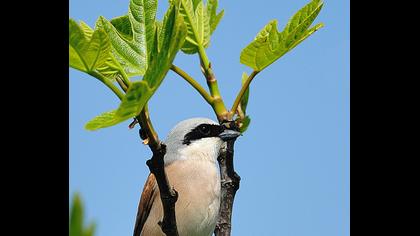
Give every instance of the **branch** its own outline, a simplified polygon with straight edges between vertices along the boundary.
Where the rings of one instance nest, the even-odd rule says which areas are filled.
[[[233,159],[234,153],[234,142],[237,140],[230,140],[226,142],[226,145],[220,151],[220,153],[218,157],[218,161],[221,175],[221,203],[219,213],[219,215],[214,232],[215,236],[230,236],[231,232],[231,223],[234,199],[236,192],[239,188],[240,182],[240,176],[235,172],[234,167]],[[238,130],[234,122],[230,121],[231,122],[224,123],[228,128]]]
[[[202,97],[211,105],[213,103],[213,99],[207,91],[195,80],[184,71],[180,68],[174,65],[172,65],[170,69],[176,73],[184,79],[199,92]]]
[[[155,176],[160,192],[160,197],[162,202],[164,214],[162,221],[158,222],[163,232],[168,236],[178,236],[175,211],[175,204],[178,198],[178,192],[173,188],[171,188],[164,167],[164,156],[166,153],[166,145],[161,142],[158,137],[156,132],[153,127],[151,122],[147,103],[137,118],[136,117],[141,127],[140,134],[141,138],[144,139],[144,143],[149,146],[153,154],[151,159],[147,160],[146,164],[147,164],[151,173]]]
[[[243,96],[244,95],[246,90],[248,89],[250,84],[253,79],[259,72],[260,71],[253,71],[247,79],[241,88],[241,89],[238,94],[230,111],[230,117],[231,119],[236,112]]]

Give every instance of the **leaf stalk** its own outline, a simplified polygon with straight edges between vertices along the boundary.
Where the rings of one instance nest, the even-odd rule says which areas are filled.
[[[232,118],[235,114],[237,110],[242,98],[246,91],[248,89],[251,82],[259,72],[254,70],[249,76],[241,88],[241,89],[239,92],[229,113],[229,117]]]
[[[185,80],[199,92],[200,94],[210,105],[213,104],[213,100],[214,100],[210,95],[200,84],[184,71],[180,68],[174,65],[172,65],[170,69],[180,76]]]

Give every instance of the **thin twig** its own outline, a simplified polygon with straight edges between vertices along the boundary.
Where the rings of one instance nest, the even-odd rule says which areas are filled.
[[[168,236],[178,236],[178,232],[177,227],[175,211],[175,204],[178,198],[178,194],[176,190],[170,186],[169,181],[166,174],[164,166],[164,156],[166,153],[166,145],[162,143],[159,139],[157,134],[153,127],[148,110],[148,106],[147,103],[141,112],[138,117],[136,117],[141,127],[141,130],[144,135],[141,139],[145,138],[147,140],[147,144],[150,148],[153,154],[152,158],[147,161],[146,163],[149,168],[150,172],[155,176],[160,192],[160,197],[162,202],[164,214],[162,222],[158,222],[163,232]]]

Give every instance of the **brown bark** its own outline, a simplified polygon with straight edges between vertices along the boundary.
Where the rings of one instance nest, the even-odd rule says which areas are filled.
[[[226,145],[221,150],[218,159],[221,176],[221,203],[218,220],[215,227],[214,234],[217,236],[230,236],[232,226],[231,222],[233,209],[233,205],[236,192],[239,188],[240,182],[240,176],[235,172],[234,167],[233,159],[234,153],[234,144],[236,140],[230,140],[226,142]],[[230,128],[237,129],[232,121]]]

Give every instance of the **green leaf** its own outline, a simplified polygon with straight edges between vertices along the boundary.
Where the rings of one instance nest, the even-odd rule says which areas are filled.
[[[113,20],[114,25],[103,17],[100,17],[100,21],[97,25],[101,26],[107,32],[118,60],[124,67],[127,74],[134,75],[144,75],[147,69],[150,56],[151,49],[154,43],[155,21],[157,6],[157,0],[130,0],[128,16],[131,28],[131,32],[128,28],[128,23],[125,16]]]
[[[199,44],[198,40],[200,38],[197,31],[196,26],[196,20],[195,18],[193,4],[191,0],[180,0],[180,12],[181,14],[184,18],[185,24],[187,28],[187,37],[185,43],[185,44],[182,49],[183,52],[190,54],[196,53],[198,51],[197,47]]]
[[[118,123],[134,117],[138,115],[148,100],[153,94],[153,90],[149,88],[147,82],[143,81],[137,81],[131,84],[117,111],[116,110],[116,115],[114,118]]]
[[[103,65],[110,57],[111,46],[109,42],[108,38],[105,32],[100,29],[96,30],[92,33],[91,29],[85,24],[83,22],[81,27],[71,18],[69,21],[69,62],[70,66],[81,71],[89,73],[94,70],[98,67]]]
[[[208,13],[206,8],[204,8],[203,3],[204,2],[200,1],[197,6],[195,10],[195,18],[196,22],[195,22],[198,35],[198,43],[206,48],[209,44],[210,40],[210,27],[209,16],[206,14]]]
[[[223,10],[217,14],[216,13],[218,5],[218,0],[208,0],[207,5],[208,14],[209,18],[210,28],[210,34],[212,34],[215,30],[220,21],[224,15],[224,10]]]
[[[96,225],[94,223],[90,224],[85,230],[84,229],[83,236],[93,236],[95,232],[96,228]]]
[[[157,4],[158,4],[157,0],[130,0],[129,11],[128,15],[131,22],[133,26],[133,36],[135,40],[141,47],[145,47],[147,54],[149,60],[150,55],[150,51],[154,44],[155,35],[155,21],[157,8]]]
[[[96,117],[87,123],[85,126],[86,129],[92,131],[102,128],[110,127],[126,120],[130,118],[134,117],[139,114],[141,110],[144,106],[149,98],[153,95],[153,90],[151,90],[145,81],[137,81],[133,82],[127,91],[125,96],[122,101],[118,109],[108,112],[106,112]]]
[[[275,20],[268,23],[258,34],[252,43],[242,50],[240,58],[240,62],[252,68],[256,71],[260,71],[267,67],[296,46],[324,25],[321,23],[316,25],[312,28],[308,29],[319,13],[324,3],[320,0],[313,0],[295,14],[288,22],[282,32],[278,32],[277,27],[277,21]]]
[[[143,108],[147,101],[153,94],[153,90],[149,88],[147,82],[143,81],[139,81],[133,82],[127,91],[125,96],[121,102],[118,109],[108,112],[106,112],[96,117],[87,123],[85,126],[86,129],[91,131],[112,126],[122,122],[130,118],[137,116]]]
[[[115,28],[119,33],[122,36],[128,40],[132,40],[133,36],[132,26],[128,15],[124,15],[122,16],[116,17],[110,20],[110,22]]]
[[[106,112],[96,117],[90,121],[85,125],[85,129],[92,131],[101,128],[103,128],[115,125],[115,124],[119,123],[119,121],[115,115],[116,114],[116,110],[112,110],[114,111]]]
[[[193,2],[194,11],[196,9],[199,3],[203,1],[204,0],[192,0]]]
[[[138,115],[152,96],[156,91],[162,82],[170,68],[174,59],[184,42],[187,31],[186,27],[183,21],[183,17],[178,14],[177,7],[172,4],[171,5],[166,13],[162,24],[155,24],[160,26],[155,28],[156,33],[155,36],[154,45],[151,51],[151,62],[142,80],[140,81],[133,82],[127,91],[125,97],[123,98],[119,107],[116,111],[105,113],[95,118],[86,125],[86,128],[90,130],[94,130],[114,125],[121,122]]]
[[[83,205],[79,194],[77,193],[76,193],[73,198],[71,207],[70,211],[69,224],[69,236],[93,236],[95,231],[95,224],[91,223],[86,229],[83,225],[84,217]]]
[[[245,116],[245,117],[242,121],[239,129],[241,130],[238,130],[242,133],[244,133],[248,128],[251,121],[250,117],[249,116]]]
[[[207,48],[210,43],[210,36],[214,31],[223,16],[223,11],[216,15],[217,4],[217,0],[212,0],[208,1],[207,6],[204,6],[203,1],[183,0],[179,0],[180,8],[180,13],[184,18],[185,23],[187,27],[187,36],[184,44],[182,50],[184,53],[191,54],[197,53],[199,47]]]
[[[100,73],[110,80],[114,80],[117,76],[121,77],[122,69],[121,65],[116,60],[112,53],[112,48],[107,35],[103,29],[98,28],[94,30],[85,23],[81,21],[79,26],[73,19],[69,19],[69,61],[70,66],[81,71],[91,74],[91,72],[96,71]]]
[[[296,13],[288,22],[283,31],[285,35],[284,34],[287,45],[285,46],[289,46],[294,43],[294,41],[299,39],[307,33],[306,31],[315,19],[321,10],[323,5],[322,0],[313,0]]]
[[[240,105],[243,113],[246,114],[246,110],[248,102],[249,96],[249,85],[247,89],[246,89],[244,94],[241,99]],[[242,85],[244,84],[248,77],[247,73],[244,72],[242,75]]]
[[[82,235],[83,229],[83,209],[80,197],[77,193],[73,198],[73,200],[70,212],[69,232],[69,236],[78,236]]]
[[[104,64],[96,68],[97,71],[103,75],[108,79],[114,82],[117,77],[121,79],[122,79],[122,73],[124,73],[122,68],[119,62],[113,56],[109,58],[108,58]]]
[[[159,40],[155,44],[155,50],[152,51],[152,58],[150,66],[144,76],[142,81],[132,83],[120,105],[117,111],[117,116],[124,120],[137,116],[150,98],[158,88],[168,72],[177,53],[183,44],[186,34],[186,28],[183,22],[183,18],[179,15],[175,5],[171,4],[164,18],[161,29],[158,36]]]
[[[159,86],[165,77],[170,68],[175,57],[177,53],[180,49],[184,42],[187,33],[187,29],[184,23],[183,17],[179,13],[177,5],[171,5],[165,15],[159,35],[158,40],[159,42],[157,50],[154,51],[151,65],[149,69],[145,75],[143,79],[145,81],[149,84],[150,88],[155,91]]]
[[[80,21],[80,27],[84,33],[85,37],[89,40],[91,39],[94,31],[92,28],[83,21]]]
[[[238,111],[239,112],[239,116],[236,121],[239,123],[239,128],[241,133],[244,133],[247,129],[250,123],[250,117],[246,115],[246,111],[249,98],[249,86],[245,91],[245,92],[241,99]],[[246,72],[245,71],[242,75],[242,86],[248,78],[248,76]]]

